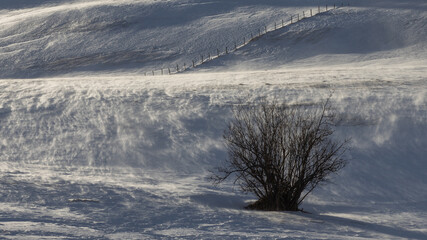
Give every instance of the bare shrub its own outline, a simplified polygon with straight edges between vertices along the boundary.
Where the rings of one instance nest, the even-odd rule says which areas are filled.
[[[259,198],[256,202],[248,206],[249,209],[298,211],[299,206],[308,194],[313,191],[318,184],[325,181],[330,174],[338,171],[344,167],[347,161],[343,157],[348,140],[340,141],[333,140],[330,136],[334,133],[335,115],[328,99],[325,103],[319,105],[291,106],[285,103],[279,103],[275,100],[270,102],[263,100],[258,103],[242,104],[233,108],[234,118],[229,124],[223,136],[228,150],[228,157],[223,167],[218,168],[212,179],[215,183],[220,183],[231,176],[235,177],[235,183],[238,183],[243,191],[253,193]]]

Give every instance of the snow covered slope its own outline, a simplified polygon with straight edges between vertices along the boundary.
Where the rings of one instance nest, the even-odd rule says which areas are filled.
[[[395,239],[406,238],[423,239],[427,234],[424,225],[426,217],[426,181],[427,87],[425,75],[426,69],[377,67],[368,69],[324,68],[305,68],[286,71],[194,74],[152,77],[129,76],[22,80],[0,80],[2,102],[0,119],[1,149],[0,235],[9,238],[45,237],[130,239],[153,238],[268,238],[337,239],[368,238]],[[340,175],[334,177],[334,183],[318,189],[302,207],[315,214],[260,213],[242,210],[245,202],[254,198],[231,191],[231,183],[221,188],[213,188],[205,179],[206,171],[218,165],[226,155],[221,142],[221,134],[229,115],[230,106],[240,98],[252,100],[262,96],[276,96],[292,102],[305,103],[317,102],[328,96],[334,89],[333,101],[343,119],[337,137],[352,137],[351,163]]]
[[[248,35],[252,30],[298,12],[332,2],[318,1],[192,0],[50,1],[0,1],[0,172],[0,238],[15,239],[276,239],[426,239],[427,200],[427,120],[426,1],[351,1],[351,6],[330,11],[267,34],[234,52],[199,66],[195,71],[167,76],[144,76],[143,72],[183,62]],[[230,117],[230,107],[241,100],[252,101],[262,97],[283,99],[292,103],[309,104],[325,100],[331,93],[342,120],[337,130],[336,138],[352,137],[352,147],[349,153],[350,164],[328,185],[320,186],[301,207],[312,213],[268,213],[242,210],[254,197],[234,191],[231,181],[214,188],[206,179],[209,170],[219,165],[226,156],[221,135]]]
[[[35,6],[33,1],[0,2],[0,7],[24,7],[20,9],[10,9],[0,10],[1,25],[0,30],[0,76],[32,77],[39,75],[48,75],[79,70],[103,70],[132,69],[143,72],[164,67],[173,67],[177,64],[191,64],[191,59],[200,58],[199,54],[215,53],[217,48],[224,50],[225,46],[230,46],[236,41],[240,41],[252,32],[257,32],[260,27],[285,18],[315,4],[312,0],[297,1],[293,0],[250,1],[246,0],[231,1],[223,0],[208,1],[198,0],[174,0],[164,1],[142,0],[128,0],[112,1],[87,0],[83,1],[43,1],[46,5]]]
[[[269,70],[282,67],[323,66],[350,64],[354,66],[403,64],[423,66],[427,65],[427,30],[427,8],[425,2],[413,2],[400,9],[392,1],[376,2],[373,7],[371,1],[357,1],[350,7],[345,7],[322,13],[311,18],[306,18],[299,22],[270,33],[225,57],[219,58],[204,65],[209,71],[214,67],[236,70],[255,69]]]

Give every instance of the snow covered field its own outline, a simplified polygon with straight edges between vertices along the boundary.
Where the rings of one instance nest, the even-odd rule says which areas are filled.
[[[11,239],[276,239],[427,239],[427,4],[423,1],[350,1],[350,6],[323,13],[270,33],[226,56],[210,61],[193,70],[168,76],[144,76],[143,72],[192,61],[194,57],[247,36],[252,30],[322,4],[333,4],[332,1],[171,0],[71,1],[15,1],[3,0],[0,4],[0,190],[0,238]],[[309,104],[323,100],[332,93],[332,101],[342,119],[337,130],[337,138],[352,138],[349,165],[328,184],[317,189],[302,206],[308,213],[268,212],[247,211],[242,208],[255,197],[242,194],[230,182],[214,188],[206,179],[210,171],[227,157],[221,135],[230,117],[230,107],[241,99],[249,101],[263,97],[283,99],[292,103]]]

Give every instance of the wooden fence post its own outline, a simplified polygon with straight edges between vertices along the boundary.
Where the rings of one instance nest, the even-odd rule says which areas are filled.
[[[204,58],[202,54],[201,56],[201,63],[205,62],[204,61]]]
[[[178,73],[179,71],[179,67],[177,63],[176,68]]]
[[[221,56],[220,55],[219,49],[217,49],[217,57]]]
[[[237,48],[237,44],[238,43],[234,42],[235,51]]]
[[[186,63],[184,63],[183,65],[184,67],[184,71],[186,68]]]
[[[297,15],[297,21],[301,20],[300,19],[299,16],[299,12]]]
[[[328,11],[328,5],[326,5],[326,11]]]
[[[171,71],[169,67],[168,70],[169,76],[171,73]]]
[[[303,10],[303,17],[301,18],[305,18],[305,12]]]
[[[228,54],[228,47],[226,47],[225,50],[226,50],[226,54]]]
[[[192,63],[193,69],[195,67],[195,63],[193,59],[192,61]]]
[[[152,73],[153,77],[155,75],[153,70]]]
[[[312,17],[313,16],[312,13],[312,9],[310,9],[310,16]]]

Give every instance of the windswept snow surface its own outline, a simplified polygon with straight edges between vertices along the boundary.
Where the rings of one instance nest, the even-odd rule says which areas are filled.
[[[190,60],[199,54],[248,35],[251,30],[295,13],[317,6],[320,1],[222,1],[180,0],[158,1],[60,1],[2,0],[0,4],[0,180],[0,238],[9,239],[427,239],[427,72],[426,51],[427,21],[425,1],[351,1],[351,6],[330,11],[271,32],[227,55],[208,62],[187,73],[165,76],[143,76],[145,71]],[[221,136],[230,117],[230,108],[241,101],[254,101],[262,97],[282,99],[291,103],[311,104],[323,101],[332,93],[332,104],[337,108],[341,120],[336,132],[337,139],[352,138],[348,167],[332,178],[332,183],[321,186],[301,205],[308,213],[264,212],[248,211],[242,208],[255,198],[241,193],[229,182],[215,188],[206,179],[210,170],[220,165],[227,156]]]
[[[393,64],[402,65],[406,63],[411,66],[427,66],[427,7],[427,2],[417,4],[413,2],[400,8],[394,2],[386,1],[373,7],[368,4],[363,4],[363,1],[354,2],[354,6],[340,8],[330,11],[321,13],[311,18],[306,18],[299,22],[269,33],[232,53],[203,65],[202,69],[222,71],[226,70],[243,71],[249,69],[268,70],[282,68],[285,64],[287,68],[307,66],[325,66],[347,64],[354,66],[388,65]]]
[[[226,0],[205,1],[201,0],[170,0],[166,1],[144,0],[115,0],[105,1],[95,0],[73,1],[42,1],[45,5],[35,6],[34,1],[17,1],[13,3],[0,3],[0,7],[8,7],[13,9],[0,10],[0,77],[30,77],[63,73],[73,71],[102,70],[107,71],[120,70],[144,72],[165,68],[192,64],[192,60],[200,61],[200,55],[216,54],[218,48],[223,53],[226,47],[231,48],[235,42],[241,42],[244,38],[256,33],[267,24],[284,19],[288,19],[290,15],[318,5],[312,0],[271,0],[267,1],[249,0],[230,1]],[[23,7],[17,9],[11,7]]]

